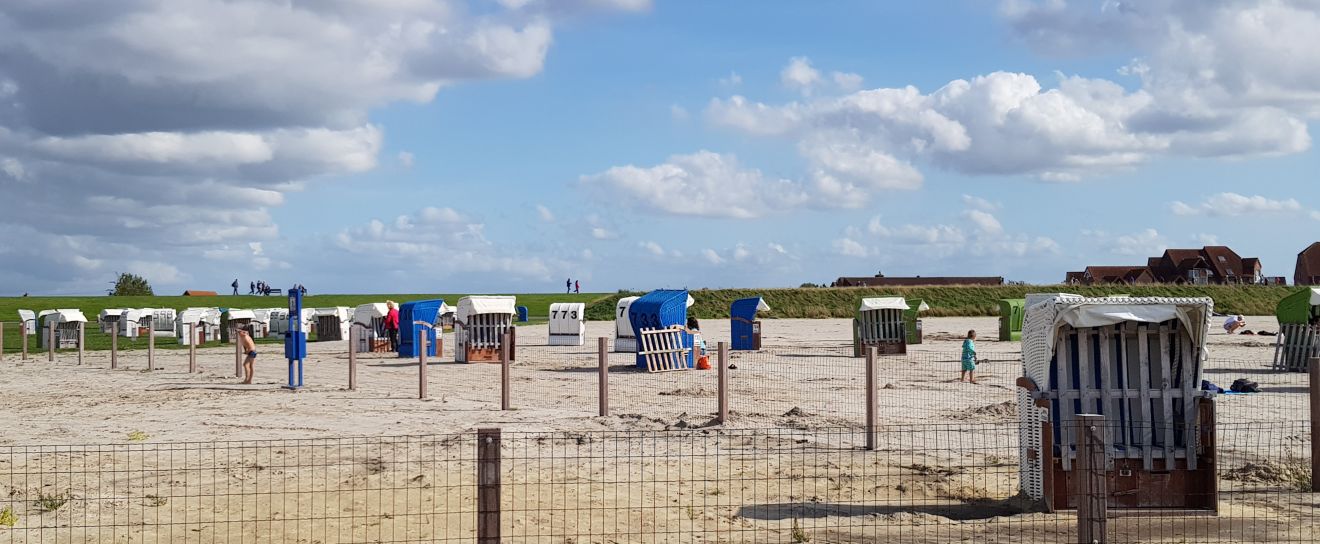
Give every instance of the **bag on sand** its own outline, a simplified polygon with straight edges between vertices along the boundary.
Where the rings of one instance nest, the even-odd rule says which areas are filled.
[[[711,369],[708,357],[709,356],[703,355],[697,359],[696,368],[699,370],[707,370]]]
[[[1231,391],[1241,393],[1256,393],[1260,392],[1258,383],[1244,378],[1239,378],[1233,382],[1230,388]]]

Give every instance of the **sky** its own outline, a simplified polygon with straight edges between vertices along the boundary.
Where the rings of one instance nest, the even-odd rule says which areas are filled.
[[[1320,158],[1311,139],[1320,119],[1320,10],[1315,1],[1096,0],[952,0],[948,2],[571,0],[126,0],[110,3],[64,0],[5,0],[0,12],[0,295],[102,293],[120,271],[144,275],[161,295],[263,280],[279,287],[301,282],[312,292],[554,292],[570,277],[590,292],[663,288],[788,287],[858,275],[988,275],[1051,284],[1087,265],[1138,264],[1168,248],[1221,244],[1262,259],[1266,274],[1291,277],[1295,256],[1320,233]]]

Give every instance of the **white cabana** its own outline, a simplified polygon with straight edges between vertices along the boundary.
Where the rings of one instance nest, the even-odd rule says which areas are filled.
[[[903,297],[876,297],[872,298],[863,298],[858,312],[862,312],[880,310],[907,310],[911,308]]]
[[[36,334],[38,323],[38,317],[34,311],[25,309],[19,309],[17,312],[25,334],[29,335]]]
[[[505,335],[514,331],[513,317],[516,313],[516,296],[470,296],[460,299],[455,311],[455,361],[460,362],[499,362]],[[510,361],[514,358],[514,346],[509,344],[508,349]]]
[[[616,334],[613,347],[613,352],[633,353],[637,352],[637,340],[629,316],[629,309],[632,303],[641,297],[635,296],[621,298],[616,305],[616,317],[615,322]],[[690,295],[688,301],[692,301]]]
[[[1208,298],[1104,297],[1057,296],[1034,305],[1024,319],[1022,339],[1023,367],[1017,390],[1020,420],[1020,481],[1025,495],[1049,501],[1053,508],[1073,508],[1076,497],[1054,497],[1055,481],[1071,481],[1077,456],[1076,415],[1085,413],[1105,415],[1110,464],[1121,488],[1139,491],[1117,498],[1120,507],[1213,509],[1217,499],[1204,489],[1214,489],[1214,444],[1201,444],[1205,425],[1213,425],[1213,395],[1201,390],[1203,364],[1206,359],[1206,332],[1214,301]],[[1158,489],[1159,493],[1140,493],[1141,489]]]
[[[172,336],[175,332],[175,326],[174,322],[177,318],[177,311],[171,308],[154,308],[144,310],[150,313],[151,317],[150,325],[152,334],[158,336]]]
[[[453,328],[455,321],[455,317],[456,309],[453,307],[442,301],[439,309],[437,313],[436,325],[445,328]]]
[[[220,339],[220,330],[221,314],[218,308],[188,308],[178,313],[175,321],[176,333],[180,345],[189,345],[193,343],[202,344]]]
[[[554,346],[581,346],[585,344],[585,303],[552,303],[550,307],[550,311],[548,327],[549,331],[548,344]]]
[[[132,308],[123,310],[120,326],[120,336],[127,338],[134,339],[152,332],[151,326],[152,312],[148,309],[135,309]]]
[[[342,306],[314,308],[311,317],[315,325],[315,341],[348,341],[348,328],[351,324],[350,308]]]
[[[357,327],[357,345],[350,347],[359,353],[374,352],[384,352],[389,350],[388,336],[384,327],[385,318],[388,314],[389,309],[386,303],[370,303],[357,306],[353,313],[353,322],[363,327]]]
[[[906,354],[907,331],[903,313],[911,309],[904,297],[871,297],[862,299],[853,324],[854,331],[854,356],[863,357],[869,347],[876,347],[878,354]],[[923,302],[919,310],[928,309]]]
[[[81,339],[80,328],[84,326],[87,320],[84,314],[79,309],[59,309],[41,312],[41,332],[38,345],[43,348],[47,347],[48,327],[54,326],[55,330],[56,348],[61,349],[77,348]]]
[[[225,343],[230,343],[235,341],[234,329],[237,328],[247,329],[254,338],[259,338],[257,331],[253,330],[253,326],[256,319],[256,315],[254,311],[246,309],[240,309],[230,308],[222,313],[220,328],[221,341]]]
[[[289,317],[287,308],[270,308],[265,310],[266,314],[266,319],[269,330],[269,334],[274,335],[281,335],[289,331],[289,325],[288,321]]]
[[[101,310],[98,314],[97,322],[101,332],[105,334],[112,334],[116,332],[121,324],[121,320],[125,310],[118,308],[108,308]]]

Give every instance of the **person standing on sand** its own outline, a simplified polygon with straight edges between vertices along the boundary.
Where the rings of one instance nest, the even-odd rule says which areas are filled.
[[[973,330],[969,330],[965,339],[962,345],[961,370],[962,370],[959,381],[969,381],[973,384],[977,383],[974,377],[974,372],[976,368],[976,354],[974,341],[977,333]]]
[[[398,352],[399,324],[399,314],[394,301],[386,301],[387,309],[387,314],[385,317],[383,326],[390,342],[391,351]]]
[[[246,328],[240,328],[238,332],[238,341],[240,345],[240,349],[247,354],[243,362],[243,367],[245,378],[242,384],[252,384],[254,376],[254,363],[257,356],[254,342]]]

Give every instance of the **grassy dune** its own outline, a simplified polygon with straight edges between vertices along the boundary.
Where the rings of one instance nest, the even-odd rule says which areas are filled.
[[[1258,286],[1129,286],[1084,287],[1055,285],[1051,286],[956,286],[877,288],[821,288],[748,290],[744,289],[704,290],[691,292],[695,302],[694,311],[699,319],[726,318],[730,302],[739,298],[760,295],[774,311],[764,317],[806,318],[853,317],[861,298],[872,296],[901,296],[911,299],[924,299],[932,307],[927,316],[998,316],[997,300],[1008,298],[1023,298],[1027,292],[1066,292],[1089,296],[1124,294],[1137,296],[1192,297],[1208,296],[1214,299],[1216,311],[1256,315],[1273,315],[1279,300],[1296,291],[1296,287]],[[593,303],[588,309],[589,319],[612,319],[615,302],[629,293],[620,293]]]
[[[253,308],[287,307],[287,298],[283,296],[240,296],[198,297],[170,296],[134,297],[87,296],[83,297],[0,297],[0,321],[4,322],[4,353],[18,353],[21,349],[21,336],[17,325],[19,308],[38,311],[46,309],[73,308],[81,310],[90,319],[86,331],[87,348],[91,350],[109,349],[110,341],[109,336],[100,332],[95,322],[100,311],[107,308],[172,308],[179,310],[190,307]],[[392,300],[402,303],[407,301],[440,298],[453,305],[465,294],[380,294],[376,295],[309,295],[304,300],[304,307],[355,306],[362,304]],[[517,294],[518,305],[527,306],[533,321],[545,321],[552,302],[581,302],[589,304],[610,295],[585,294]],[[123,350],[146,349],[147,341],[143,338],[133,341],[121,338],[118,346]],[[177,342],[171,339],[157,338],[157,348],[169,349],[178,348]],[[29,350],[37,350],[37,338],[33,337],[29,339]],[[265,339],[267,343],[278,339]]]

